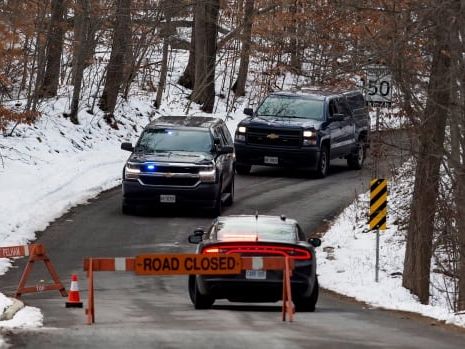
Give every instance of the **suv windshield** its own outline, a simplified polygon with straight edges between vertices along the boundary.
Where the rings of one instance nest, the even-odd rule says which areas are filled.
[[[257,110],[257,116],[261,116],[263,117],[270,116],[294,118],[321,120],[323,115],[323,100],[314,100],[302,97],[288,96],[272,95],[267,97]]]
[[[194,152],[210,152],[212,149],[212,140],[209,131],[193,130],[171,129],[164,129],[158,128],[144,131],[136,147],[136,151],[149,152],[179,151]]]

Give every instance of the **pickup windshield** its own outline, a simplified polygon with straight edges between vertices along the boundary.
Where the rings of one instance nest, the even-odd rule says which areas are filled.
[[[151,129],[144,131],[136,147],[136,151],[146,152],[147,153],[175,151],[198,152],[211,152],[212,148],[212,141],[210,133],[207,131],[203,131],[161,128],[159,129]]]
[[[269,116],[278,117],[295,118],[321,120],[323,117],[323,100],[315,100],[297,96],[290,96],[272,95],[267,97],[257,110],[257,116],[262,117],[271,117]]]

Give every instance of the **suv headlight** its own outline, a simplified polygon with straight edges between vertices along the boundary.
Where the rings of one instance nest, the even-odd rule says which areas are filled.
[[[210,167],[199,171],[199,177],[201,182],[208,183],[215,183],[216,181],[216,168],[214,167]]]
[[[135,164],[127,163],[125,167],[125,172],[124,170],[125,175],[125,179],[129,179],[127,180],[134,179],[138,179],[141,171],[140,170],[140,166]]]

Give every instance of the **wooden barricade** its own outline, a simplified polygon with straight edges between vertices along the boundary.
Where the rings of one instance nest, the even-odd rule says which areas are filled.
[[[29,245],[14,246],[4,247],[0,247],[0,258],[29,257],[29,259],[21,277],[15,296],[16,298],[20,298],[23,293],[34,293],[52,290],[58,290],[63,297],[67,297],[67,293],[52,263],[46,253],[45,248],[42,244],[31,244]],[[54,282],[51,284],[41,284],[33,286],[26,286],[27,280],[32,270],[33,264],[38,261],[43,261]]]
[[[108,258],[88,258],[84,259],[84,269],[87,273],[88,289],[87,305],[85,310],[88,325],[95,323],[94,282],[94,272],[106,271],[109,272],[134,272],[138,275],[194,275],[223,274],[227,275],[238,274],[243,270],[283,270],[283,277],[282,320],[286,322],[287,316],[292,323],[295,310],[292,300],[291,287],[291,277],[294,266],[293,260],[288,257],[241,257],[237,254],[210,254],[206,255],[192,254],[181,254],[150,254],[134,257]],[[207,259],[212,260],[216,258],[217,262],[211,264],[205,263]],[[200,271],[202,263],[211,267]],[[198,269],[193,267],[196,259],[197,263]],[[220,265],[224,265],[224,270],[220,270]],[[161,266],[167,266],[163,269]],[[216,265],[216,269],[212,268]]]

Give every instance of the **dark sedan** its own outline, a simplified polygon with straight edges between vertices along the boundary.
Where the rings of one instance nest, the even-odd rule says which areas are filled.
[[[319,287],[316,272],[316,256],[314,247],[320,246],[321,242],[318,238],[312,238],[307,240],[301,228],[295,220],[280,216],[246,215],[242,216],[219,216],[207,230],[197,229],[189,238],[189,242],[198,244],[197,253],[201,254],[216,253],[238,253],[242,256],[289,256],[294,262],[295,269],[292,274],[291,281],[292,297],[298,311],[314,311],[318,298]],[[281,300],[283,287],[282,281],[283,275],[282,271],[274,270],[243,270],[239,275],[198,275],[189,277],[189,295],[196,309],[206,309],[211,307],[216,299],[227,299],[232,302],[276,302]]]

